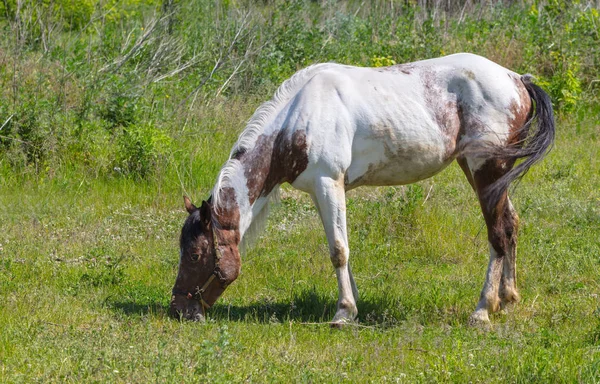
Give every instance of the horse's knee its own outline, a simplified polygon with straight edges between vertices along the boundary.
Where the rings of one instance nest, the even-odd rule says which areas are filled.
[[[346,247],[337,239],[333,248],[330,252],[330,259],[335,269],[340,268],[346,266],[348,261],[348,251]]]

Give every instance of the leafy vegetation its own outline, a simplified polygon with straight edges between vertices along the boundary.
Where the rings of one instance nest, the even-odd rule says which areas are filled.
[[[7,0],[0,3],[0,343],[0,382],[343,382],[600,382],[600,242],[600,167],[597,150],[600,144],[600,13],[594,2],[553,0],[506,4],[502,2],[352,1],[202,1],[66,0],[34,2]],[[487,242],[478,203],[456,165],[429,180],[406,187],[355,190],[348,197],[351,262],[360,290],[359,325],[337,332],[319,323],[330,319],[335,309],[336,285],[321,224],[309,198],[286,187],[260,241],[244,257],[242,274],[211,312],[207,325],[171,321],[165,312],[177,267],[177,236],[185,215],[180,199],[183,191],[198,201],[205,198],[239,131],[258,104],[270,97],[277,85],[299,69],[316,62],[333,61],[358,65],[384,66],[462,51],[476,52],[520,73],[532,73],[551,95],[558,114],[558,139],[550,156],[527,175],[513,196],[522,220],[519,249],[519,284],[523,301],[506,313],[493,316],[493,329],[487,332],[467,326],[467,318],[475,306],[487,264]]]
[[[174,177],[176,165],[184,162],[189,142],[186,133],[217,129],[204,118],[214,107],[266,99],[281,82],[302,67],[316,62],[333,61],[358,65],[382,66],[463,51],[477,52],[521,73],[533,73],[550,93],[558,110],[566,113],[598,101],[599,31],[600,17],[597,9],[585,2],[555,1],[512,5],[491,2],[490,6],[448,3],[447,9],[392,2],[355,3],[351,2],[268,2],[261,6],[231,2],[99,2],[61,0],[57,2],[3,2],[0,6],[2,41],[0,109],[2,160],[5,172],[36,177],[73,171],[105,177],[121,176],[145,178],[158,171]],[[243,118],[234,129],[239,130]]]

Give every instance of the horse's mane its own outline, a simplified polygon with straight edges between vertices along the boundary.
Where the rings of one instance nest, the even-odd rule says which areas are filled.
[[[272,98],[258,107],[239,136],[237,141],[231,150],[229,158],[221,169],[212,192],[212,201],[214,208],[218,210],[220,206],[220,191],[225,187],[232,187],[237,191],[242,191],[246,188],[245,183],[245,178],[241,177],[244,173],[242,165],[238,159],[234,158],[237,154],[252,150],[258,138],[275,118],[277,114],[299,91],[315,74],[334,65],[333,63],[323,63],[310,66],[296,73],[279,87]],[[270,201],[278,198],[278,188],[275,188],[270,194],[267,201],[262,209],[254,215],[251,225],[243,236],[241,247],[244,248],[248,245],[261,233],[264,228],[268,216]]]
[[[292,99],[305,84],[318,72],[336,64],[330,63],[321,63],[312,65],[296,73],[290,78],[283,82],[277,90],[272,98],[258,107],[239,136],[230,153],[229,158],[220,171],[212,192],[213,203],[216,208],[219,208],[220,199],[219,192],[222,188],[227,186],[236,187],[235,176],[239,174],[239,161],[233,157],[239,153],[251,150],[256,142],[257,138],[263,133],[265,129],[273,120],[277,114],[288,101]]]

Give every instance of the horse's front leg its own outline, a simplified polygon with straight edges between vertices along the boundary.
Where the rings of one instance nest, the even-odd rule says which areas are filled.
[[[346,208],[343,176],[337,180],[323,176],[317,180],[312,197],[318,210],[325,229],[329,247],[331,261],[336,271],[339,295],[336,314],[331,322],[335,325],[341,326],[346,322],[353,321],[357,315],[356,298],[357,293],[349,267],[349,252],[346,221]]]

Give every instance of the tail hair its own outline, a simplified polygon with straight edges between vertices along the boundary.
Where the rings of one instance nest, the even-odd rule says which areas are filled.
[[[539,161],[552,149],[555,137],[555,123],[551,99],[547,93],[537,85],[533,83],[531,75],[522,75],[521,80],[535,105],[535,109],[527,123],[517,133],[522,139],[507,147],[499,147],[494,149],[494,157],[502,159],[515,161],[519,159],[525,159],[485,189],[483,192],[490,202],[497,202],[513,181],[518,183],[530,168]]]

